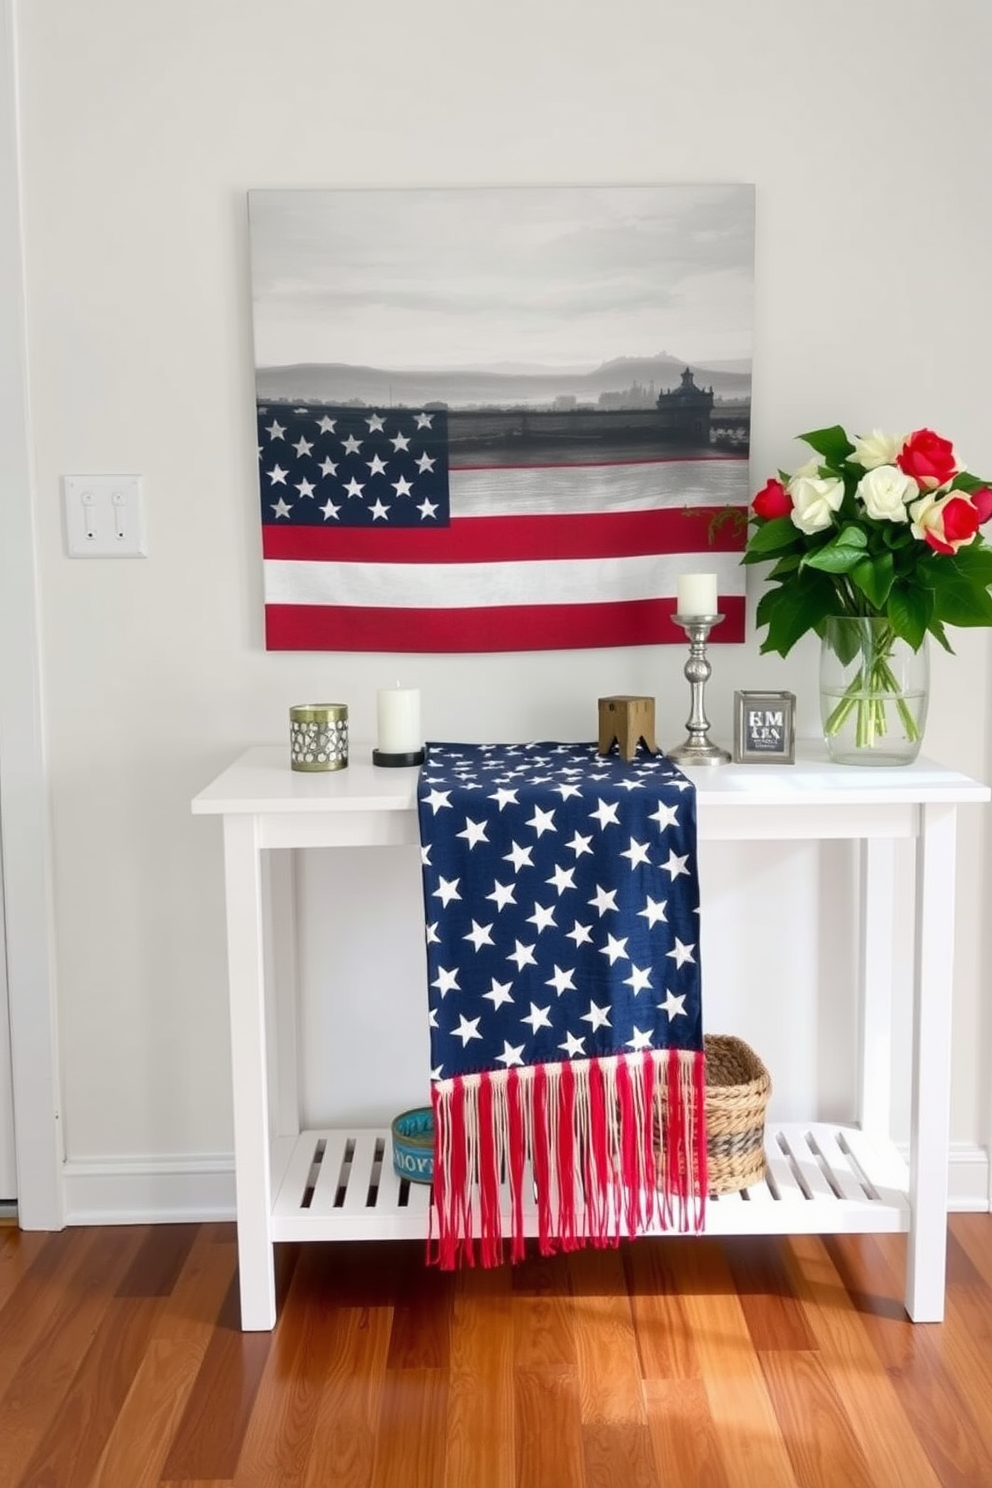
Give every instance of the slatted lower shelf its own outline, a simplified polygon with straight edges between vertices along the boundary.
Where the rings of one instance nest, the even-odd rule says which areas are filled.
[[[765,1136],[766,1180],[738,1193],[711,1198],[707,1203],[706,1233],[714,1235],[907,1231],[910,1226],[907,1166],[889,1143],[870,1140],[856,1128],[819,1123],[767,1126]],[[389,1130],[333,1130],[306,1131],[297,1137],[278,1139],[272,1148],[272,1240],[424,1239],[429,1227],[430,1187],[399,1178],[393,1170]],[[527,1233],[537,1233],[536,1206],[527,1213]],[[503,1214],[509,1215],[508,1195]]]

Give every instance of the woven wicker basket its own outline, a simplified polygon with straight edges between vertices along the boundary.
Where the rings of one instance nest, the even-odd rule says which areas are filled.
[[[765,1172],[764,1135],[765,1113],[771,1090],[771,1079],[760,1059],[742,1039],[728,1035],[705,1035],[706,1077],[705,1115],[706,1119],[709,1193],[716,1194],[738,1191],[763,1180]]]

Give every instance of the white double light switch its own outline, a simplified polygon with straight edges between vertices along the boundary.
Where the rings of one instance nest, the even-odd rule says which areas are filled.
[[[136,475],[66,475],[63,480],[66,552],[71,557],[142,557],[147,556],[141,478]]]

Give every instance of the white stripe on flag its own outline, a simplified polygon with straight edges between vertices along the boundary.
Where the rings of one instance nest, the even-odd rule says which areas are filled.
[[[738,553],[680,554],[550,561],[425,565],[313,562],[269,559],[264,562],[264,589],[266,604],[339,606],[428,609],[437,607],[467,609],[514,605],[589,604],[653,599],[676,595],[678,575],[695,570],[717,573],[719,593],[724,596],[745,594],[745,576]]]
[[[749,504],[748,465],[746,460],[696,460],[692,461],[662,461],[628,465],[578,465],[529,468],[516,466],[449,470],[449,483],[453,508],[459,517],[472,516],[588,513]]]

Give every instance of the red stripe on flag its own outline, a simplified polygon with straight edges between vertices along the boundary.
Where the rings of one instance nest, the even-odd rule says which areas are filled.
[[[460,610],[437,608],[413,611],[407,609],[274,605],[266,606],[266,649],[312,651],[317,650],[456,653],[594,648],[686,642],[685,631],[674,622],[674,597],[605,604],[499,607]],[[713,643],[741,643],[745,636],[745,599],[741,596],[721,597],[719,606],[726,619],[711,633]]]
[[[596,514],[566,514],[454,519],[448,528],[321,527],[263,524],[263,556],[270,559],[379,563],[453,563],[613,557],[660,554],[743,551],[746,535],[745,508],[732,508],[734,515],[727,519],[727,509],[713,506]]]

